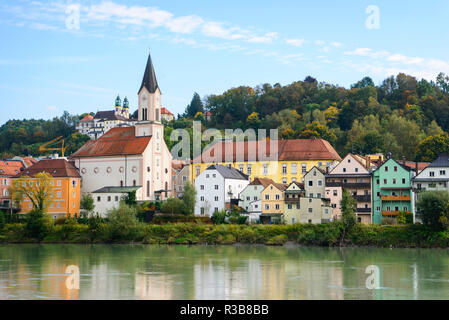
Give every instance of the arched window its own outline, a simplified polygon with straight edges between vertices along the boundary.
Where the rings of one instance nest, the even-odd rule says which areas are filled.
[[[146,187],[147,191],[147,197],[150,197],[150,181],[147,181],[147,189]]]
[[[168,195],[168,182],[165,182],[165,198],[169,197],[168,196],[167,193]]]
[[[133,186],[136,186],[136,180],[133,180]]]
[[[120,186],[123,187],[123,180],[120,181]]]

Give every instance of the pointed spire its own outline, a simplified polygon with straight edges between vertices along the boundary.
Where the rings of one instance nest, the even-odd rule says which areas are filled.
[[[149,54],[147,63],[143,79],[142,84],[139,90],[139,93],[144,86],[149,92],[150,93],[155,93],[155,91],[159,88],[156,77],[151,57],[151,55]]]

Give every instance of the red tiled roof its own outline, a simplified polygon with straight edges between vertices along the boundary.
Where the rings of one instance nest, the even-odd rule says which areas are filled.
[[[264,141],[226,142],[222,141],[214,145],[209,149],[202,153],[202,157],[206,156],[212,159],[221,148],[221,162],[225,162],[250,161],[263,161],[263,159],[259,159],[259,147],[265,143],[266,149],[265,153],[272,159],[276,159],[280,161],[294,161],[317,160],[336,160],[341,161],[341,158],[328,141],[321,139],[297,139],[293,140],[277,140],[277,155],[271,156],[270,148],[272,142],[275,146],[275,141],[266,140]],[[228,160],[225,156],[226,147],[233,150]],[[197,157],[193,162],[199,163],[201,158]],[[248,145],[251,147],[248,152]]]
[[[133,155],[142,154],[147,147],[151,139],[151,136],[141,137],[135,137],[135,127],[117,127],[111,129],[97,140],[93,140],[87,141],[85,145],[72,155],[71,158],[88,157],[110,156],[125,155]]]
[[[20,170],[25,167],[21,161],[17,161],[11,160],[10,161],[6,160],[2,160],[1,162],[0,160],[0,176],[4,176],[3,177],[7,176],[11,177],[16,175],[20,173]]]
[[[252,185],[261,185],[265,188],[269,185],[273,183],[275,183],[272,179],[266,178],[261,178],[257,177],[249,184]]]
[[[94,119],[95,118],[91,115],[87,115],[81,120],[80,120],[81,122],[86,121],[90,121]]]
[[[31,157],[24,157],[22,158],[25,163],[27,167],[29,167],[38,162],[37,160]]]
[[[418,171],[421,171],[425,169],[425,168],[431,164],[430,162],[418,162]],[[416,163],[412,161],[406,161],[405,166],[409,167],[409,168],[414,170],[416,167]],[[401,164],[401,161],[397,161],[400,162]]]
[[[80,174],[73,164],[64,159],[43,159],[26,169],[19,173],[16,177],[27,176],[33,176],[39,173],[49,173],[53,177],[71,177],[80,178]]]
[[[310,160],[336,160],[341,161],[341,158],[329,142],[325,140],[321,139],[297,139],[295,140],[284,140],[285,144],[281,152],[279,159],[281,161]]]
[[[161,114],[166,114],[173,115],[169,110],[164,107],[162,107],[161,110]]]

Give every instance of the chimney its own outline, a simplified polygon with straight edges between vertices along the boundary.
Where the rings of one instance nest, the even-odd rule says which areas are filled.
[[[366,168],[369,172],[370,170],[370,165],[371,163],[370,156],[366,156]]]
[[[329,166],[326,166],[326,174],[329,174]]]
[[[418,163],[416,160],[415,165],[415,175],[418,175]]]

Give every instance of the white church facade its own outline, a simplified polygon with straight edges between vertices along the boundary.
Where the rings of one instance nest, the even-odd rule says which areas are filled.
[[[134,126],[112,128],[97,140],[90,140],[75,153],[71,156],[82,177],[82,193],[96,193],[100,190],[108,190],[109,194],[103,194],[99,201],[113,202],[117,195],[132,187],[136,190],[137,200],[143,201],[150,200],[163,200],[171,196],[172,184],[171,169],[172,157],[164,140],[164,127],[161,121],[161,92],[158,85],[151,58],[149,55],[141,87],[139,91],[138,120]],[[107,203],[101,207],[108,207]]]

